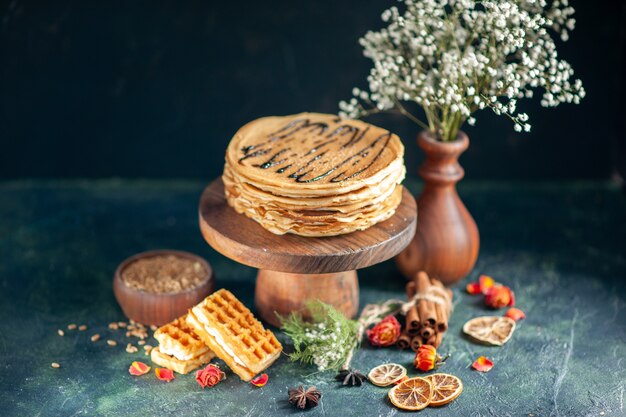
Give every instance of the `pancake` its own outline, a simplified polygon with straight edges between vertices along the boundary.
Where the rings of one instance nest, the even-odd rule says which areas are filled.
[[[397,136],[381,128],[357,120],[343,120],[330,114],[302,113],[294,116],[262,118],[249,123],[240,129],[231,141],[226,154],[223,179],[227,201],[238,212],[250,217],[272,232],[278,234],[291,233],[307,236],[330,236],[365,229],[392,216],[400,202],[402,193],[400,184],[406,173],[403,161],[404,147]]]
[[[398,170],[388,177],[380,184],[344,194],[328,196],[314,197],[290,197],[264,191],[256,186],[245,182],[236,181],[233,177],[229,167],[225,165],[223,177],[223,181],[228,192],[235,195],[240,198],[262,202],[266,206],[270,206],[276,205],[282,207],[287,207],[295,209],[300,209],[326,207],[331,207],[342,212],[348,212],[362,206],[363,202],[367,201],[371,204],[381,202],[392,193],[397,183],[401,180],[404,173],[402,170]]]

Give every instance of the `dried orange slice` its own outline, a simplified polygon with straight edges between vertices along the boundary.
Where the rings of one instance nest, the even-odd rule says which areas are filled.
[[[456,399],[461,393],[463,389],[463,385],[460,379],[454,375],[439,373],[435,373],[424,378],[430,381],[434,391],[432,399],[429,405],[435,407],[444,405]]]
[[[507,317],[489,316],[485,316],[472,319],[465,323],[462,331],[477,341],[491,345],[502,346],[510,339],[515,329],[516,325],[515,321]]]
[[[397,385],[390,390],[388,394],[390,400],[393,405],[401,409],[415,411],[423,409],[431,403],[434,393],[433,387],[430,381],[424,378],[419,377],[415,377],[406,380]]]
[[[391,385],[397,381],[405,377],[407,372],[406,368],[398,364],[392,363],[388,363],[377,366],[370,371],[368,375],[369,381],[375,385],[383,387],[386,386]]]

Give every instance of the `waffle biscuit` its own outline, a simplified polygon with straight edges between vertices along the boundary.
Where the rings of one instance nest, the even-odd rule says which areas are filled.
[[[151,358],[152,362],[158,365],[172,370],[181,374],[186,374],[211,361],[216,356],[210,349],[198,355],[187,360],[181,360],[172,355],[163,354],[158,346],[151,350]]]
[[[304,113],[283,117],[268,117],[256,120],[241,128],[230,142],[226,155],[223,177],[227,202],[239,213],[248,216],[275,234],[292,233],[305,236],[331,236],[365,229],[392,216],[400,203],[402,194],[400,184],[406,173],[403,161],[404,147],[397,136],[383,129],[355,120],[342,120],[332,115]]]
[[[154,363],[183,374],[187,373],[205,363],[209,362],[215,355],[203,341],[198,337],[187,323],[186,318],[187,314],[161,327],[156,330],[153,337],[159,342],[159,346],[151,350],[151,358]]]
[[[252,314],[231,292],[221,289],[208,297],[190,310],[187,316],[187,322],[194,331],[211,350],[221,359],[244,381],[248,381],[268,367],[278,358],[282,350],[282,346],[271,331],[264,329],[262,325]]]

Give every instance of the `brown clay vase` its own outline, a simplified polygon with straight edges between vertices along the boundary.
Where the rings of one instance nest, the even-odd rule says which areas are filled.
[[[456,189],[456,184],[464,175],[464,171],[458,162],[459,155],[468,148],[469,140],[465,133],[459,132],[457,139],[452,142],[443,142],[435,140],[431,133],[424,131],[418,137],[417,143],[425,153],[426,159],[419,169],[419,175],[424,179],[424,187],[417,201],[418,211],[418,223],[415,237],[405,250],[396,257],[396,262],[401,272],[409,279],[418,271],[423,270],[430,276],[439,278],[446,285],[454,284],[467,276],[474,266],[477,259],[479,248],[479,233],[475,222],[458,195]]]

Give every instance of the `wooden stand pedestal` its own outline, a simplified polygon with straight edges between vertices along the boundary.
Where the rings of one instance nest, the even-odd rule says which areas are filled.
[[[317,299],[332,305],[350,318],[357,313],[359,292],[356,270],[382,262],[400,253],[412,239],[415,233],[417,218],[415,201],[407,190],[403,190],[403,200],[393,217],[366,230],[338,236],[318,238],[309,238],[290,234],[276,235],[264,229],[254,221],[235,212],[225,201],[223,182],[219,179],[211,183],[202,194],[199,207],[200,228],[205,240],[218,252],[240,263],[260,269],[258,273],[255,294],[255,303],[260,316],[266,321],[274,325],[279,325],[275,312],[283,315],[300,310],[306,316],[304,304],[307,299]]]
[[[359,293],[357,274],[355,270],[335,273],[321,274],[300,274],[288,273],[265,270],[258,271],[255,293],[255,302],[260,315],[268,322],[279,327],[279,322],[275,313],[285,316],[293,311],[301,310],[305,302],[313,297],[333,306],[343,313],[348,317],[354,317],[358,311]],[[304,310],[304,318],[309,316]]]

